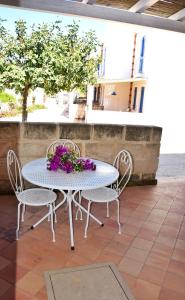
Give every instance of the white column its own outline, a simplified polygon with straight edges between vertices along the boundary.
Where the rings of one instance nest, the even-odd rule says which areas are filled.
[[[86,122],[90,121],[91,117],[92,110],[92,106],[94,98],[94,87],[95,86],[89,85],[87,89],[87,102],[86,109],[85,120]]]
[[[69,121],[73,122],[75,118],[76,110],[76,105],[73,104],[75,98],[75,94],[76,95],[74,91],[73,91],[69,93]]]

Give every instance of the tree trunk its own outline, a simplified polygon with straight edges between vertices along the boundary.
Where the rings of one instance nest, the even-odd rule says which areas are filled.
[[[23,97],[22,108],[22,122],[26,122],[27,120],[27,114],[28,116],[27,109],[27,100],[29,88],[28,86],[25,86],[25,90],[24,88],[22,96]]]

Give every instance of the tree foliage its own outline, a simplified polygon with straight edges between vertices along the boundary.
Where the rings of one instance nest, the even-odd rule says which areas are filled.
[[[0,103],[8,103],[13,102],[11,103],[16,103],[16,98],[12,95],[6,92],[0,91]]]
[[[29,91],[39,87],[44,89],[47,94],[55,94],[62,90],[70,92],[76,89],[81,89],[88,84],[92,84],[96,82],[97,70],[100,59],[98,53],[99,43],[94,31],[90,31],[80,34],[80,29],[79,24],[74,22],[63,28],[60,20],[53,23],[43,23],[38,25],[34,25],[28,29],[25,20],[19,20],[15,22],[15,33],[13,34],[7,31],[4,25],[4,21],[0,20],[0,89],[8,88],[13,89],[22,95],[23,103],[23,121],[27,121],[27,99]]]

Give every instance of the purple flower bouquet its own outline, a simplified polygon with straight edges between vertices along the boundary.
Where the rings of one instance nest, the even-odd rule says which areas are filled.
[[[53,171],[57,171],[59,168],[67,173],[76,172],[80,172],[86,170],[95,170],[96,166],[93,161],[83,158],[79,158],[75,152],[67,147],[63,146],[64,145],[61,145],[57,146],[54,154],[48,154],[47,169]]]

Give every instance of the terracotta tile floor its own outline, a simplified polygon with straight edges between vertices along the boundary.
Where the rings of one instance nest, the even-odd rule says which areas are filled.
[[[164,179],[159,181],[157,186],[133,187],[128,187],[121,200],[121,221],[123,225],[123,233],[119,236],[116,220],[116,204],[111,204],[111,215],[109,219],[105,218],[106,212],[106,206],[101,204],[94,206],[94,213],[105,222],[105,227],[100,227],[92,221],[88,231],[88,239],[83,239],[84,221],[74,221],[75,227],[75,251],[70,251],[69,238],[68,216],[64,209],[57,212],[58,220],[56,227],[56,244],[51,241],[50,224],[46,221],[34,230],[29,230],[30,225],[43,214],[43,210],[28,208],[26,214],[26,219],[21,228],[21,236],[19,242],[15,241],[16,213],[17,203],[14,196],[0,196],[0,299],[11,300],[40,300],[47,299],[43,276],[43,271],[54,269],[88,264],[100,262],[114,262],[118,267],[123,277],[130,287],[137,300],[185,300],[185,179]]]

